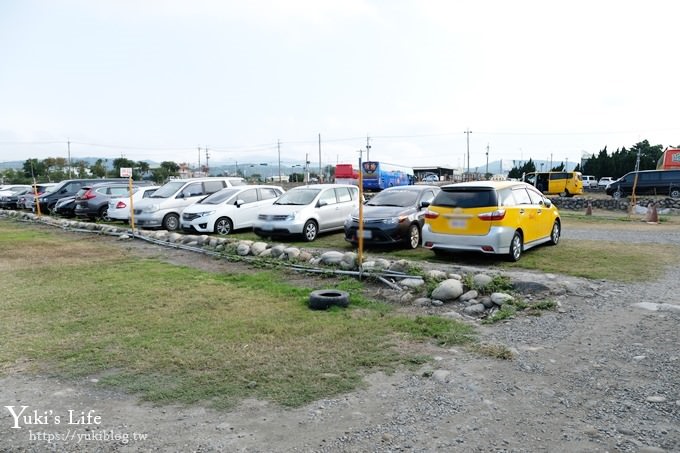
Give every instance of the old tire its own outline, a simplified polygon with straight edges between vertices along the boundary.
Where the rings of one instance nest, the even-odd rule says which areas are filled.
[[[675,188],[671,188],[669,195],[670,197],[675,199],[680,198],[680,188],[674,187]]]
[[[617,188],[612,194],[613,198],[617,200],[623,198],[625,195],[621,189],[619,188]]]
[[[324,310],[334,305],[342,307],[347,307],[349,304],[349,295],[347,292],[331,289],[327,290],[316,290],[309,294],[309,308],[316,310]]]
[[[165,216],[162,222],[162,227],[168,231],[176,231],[179,227],[179,217],[177,214],[171,213]]]
[[[509,261],[514,262],[518,261],[521,257],[523,250],[523,241],[522,236],[519,231],[515,231],[512,239],[510,244],[508,257]]]
[[[317,236],[318,232],[318,226],[315,221],[309,220],[304,224],[303,231],[303,237],[306,242],[311,242],[315,240]]]
[[[412,224],[409,228],[409,230],[406,238],[406,242],[407,246],[411,249],[415,249],[419,246],[420,242],[420,230],[417,224]]]
[[[225,217],[220,217],[215,223],[214,227],[214,231],[220,235],[227,235],[231,233],[233,229],[233,223],[229,218]]]

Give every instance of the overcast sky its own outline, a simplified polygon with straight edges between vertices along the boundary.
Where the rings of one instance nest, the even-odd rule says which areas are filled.
[[[370,135],[370,159],[406,165],[466,166],[466,130],[470,128],[470,167],[485,165],[487,145],[490,161],[539,159],[575,162],[584,154],[630,146],[644,139],[665,146],[680,145],[680,103],[677,17],[680,7],[674,1],[551,1],[247,0],[0,0],[0,161],[67,156],[67,140],[71,141],[71,155],[198,162],[198,147],[209,147],[211,162],[278,162],[277,141],[283,163],[303,162],[306,152],[314,163],[318,163],[320,133],[322,163],[356,162]]]

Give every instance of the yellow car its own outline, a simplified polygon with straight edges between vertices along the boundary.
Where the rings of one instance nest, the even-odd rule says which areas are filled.
[[[555,245],[559,242],[561,231],[561,223],[558,210],[551,201],[530,184],[516,181],[478,181],[443,186],[428,208],[422,233],[423,246],[434,251],[475,251],[493,254],[506,254],[511,261],[518,261],[525,250],[543,243]]]

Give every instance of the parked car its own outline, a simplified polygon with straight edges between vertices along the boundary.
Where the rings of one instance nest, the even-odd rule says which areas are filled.
[[[32,186],[31,190],[22,195],[18,198],[17,205],[17,209],[33,209],[34,205],[35,191],[39,196],[52,190],[58,183],[41,183],[35,185],[35,187]]]
[[[29,188],[25,188],[14,191],[6,191],[4,195],[0,195],[0,208],[5,209],[17,209],[19,197],[25,194],[31,190],[29,186]]]
[[[129,182],[103,183],[83,186],[76,194],[75,207],[74,213],[78,217],[83,218],[87,218],[91,220],[107,218],[108,204],[110,197],[116,197],[129,196],[130,183]],[[146,181],[133,181],[133,190],[141,185],[149,185],[150,183]]]
[[[598,186],[598,182],[594,175],[582,175],[582,177],[583,185],[584,189],[590,189],[597,188]]]
[[[181,220],[182,230],[203,233],[217,233],[221,235],[229,235],[233,230],[252,227],[260,211],[264,207],[270,206],[285,192],[281,187],[265,185],[250,185],[223,189],[184,209]]]
[[[148,198],[140,200],[139,204],[134,206],[135,225],[145,228],[156,228],[161,227],[169,231],[174,231],[180,228],[180,217],[183,210],[190,205],[209,195],[228,187],[246,185],[242,177],[207,177],[205,178],[197,178],[172,180],[162,186]]]
[[[70,218],[75,217],[75,212],[74,214],[75,206],[75,195],[71,196],[65,197],[59,199],[55,204],[50,213],[57,215]]]
[[[16,192],[24,189],[31,188],[31,186],[29,185],[4,185],[0,190],[0,196],[11,195]]]
[[[517,261],[525,250],[543,243],[558,244],[561,233],[561,222],[558,210],[551,201],[530,184],[510,181],[477,181],[443,186],[441,191],[436,195],[425,216],[425,224],[422,231],[424,247],[436,251],[475,251],[493,254],[507,254],[510,260]]]
[[[376,195],[363,205],[363,233],[364,243],[373,244],[403,244],[412,249],[416,248],[420,245],[421,233],[424,220],[425,209],[431,202],[440,190],[438,186],[420,185],[414,186],[399,186],[386,189]],[[359,235],[359,213],[356,209],[346,220],[344,226],[345,240],[354,244],[358,243]]]
[[[109,220],[120,220],[128,223],[130,216],[130,197],[127,195],[122,197],[117,197],[109,199],[108,203],[107,214]],[[133,192],[132,203],[136,206],[142,199],[150,197],[160,186],[140,186]]]
[[[630,172],[615,181],[611,182],[605,189],[606,194],[618,199],[632,194],[634,187],[636,195],[661,195],[673,198],[680,198],[680,170],[645,170],[647,171]]]
[[[429,172],[430,173],[425,173],[422,178],[422,182],[428,182],[430,183],[439,181],[439,177],[437,174]]]
[[[109,182],[128,182],[128,179],[124,178],[115,178],[111,179],[77,179],[65,180],[57,184],[53,190],[38,197],[38,201],[40,204],[41,213],[47,213],[54,209],[58,201],[62,198],[74,196],[84,186],[98,183]]]
[[[318,234],[324,232],[343,229],[345,218],[359,205],[359,192],[357,186],[341,184],[316,184],[312,186],[301,186],[293,188],[284,194],[269,207],[263,208],[253,226],[253,231],[259,236],[265,237],[295,235],[302,234],[304,239],[309,242],[315,240]]]
[[[614,178],[610,177],[604,177],[600,178],[597,184],[599,188],[606,188],[607,184],[608,185],[615,180]]]

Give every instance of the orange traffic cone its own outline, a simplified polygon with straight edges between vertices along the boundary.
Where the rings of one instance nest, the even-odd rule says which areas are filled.
[[[659,223],[658,214],[656,206],[656,203],[652,203],[648,206],[647,211],[647,213],[645,217],[645,221],[650,224],[657,224]]]
[[[588,201],[588,202],[585,215],[587,216],[591,216],[592,214],[592,205],[590,201]]]

